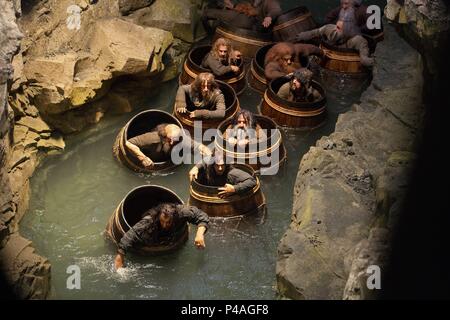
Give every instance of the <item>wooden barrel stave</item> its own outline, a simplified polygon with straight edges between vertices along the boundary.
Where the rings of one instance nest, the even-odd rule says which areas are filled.
[[[307,31],[316,28],[316,24],[309,10],[306,7],[302,6],[290,10],[284,13],[278,17],[276,22],[273,28],[273,36],[275,41],[287,41],[296,35],[301,32]]]
[[[245,59],[252,59],[255,55],[258,49],[272,42],[272,33],[263,34],[254,32],[254,31],[238,28],[233,27],[225,23],[223,23],[217,27],[215,33],[213,37],[213,42],[217,39],[221,37],[228,39],[232,44],[233,47],[239,49]]]
[[[283,77],[272,81],[269,85],[264,95],[260,110],[262,114],[275,120],[276,123],[281,126],[307,130],[317,128],[324,124],[326,117],[326,100],[325,91],[318,82],[314,81],[312,83],[313,87],[321,93],[322,100],[310,103],[306,102],[300,103],[293,103],[280,98],[276,93],[281,85],[287,81]]]
[[[267,52],[275,43],[271,43],[259,49],[255,55],[251,62],[250,68],[248,76],[248,82],[250,87],[255,90],[262,94],[264,93],[267,87],[268,82],[265,76],[264,62],[265,56]]]
[[[266,205],[266,200],[264,195],[261,190],[259,178],[255,176],[255,174],[251,167],[244,165],[234,165],[236,167],[254,175],[257,180],[256,186],[249,192],[243,195],[234,195],[223,199],[217,196],[217,188],[210,187],[206,189],[203,185],[200,189],[198,183],[191,183],[190,190],[189,204],[197,207],[206,212],[211,217],[233,217],[252,214],[256,213],[263,209]]]

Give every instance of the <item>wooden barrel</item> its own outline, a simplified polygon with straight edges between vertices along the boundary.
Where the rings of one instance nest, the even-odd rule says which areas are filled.
[[[272,32],[262,33],[251,30],[234,27],[222,21],[218,27],[217,27],[213,38],[213,42],[217,39],[221,37],[228,39],[231,43],[234,48],[238,48],[241,52],[244,58],[248,60],[252,59],[255,55],[258,49],[272,42]]]
[[[226,109],[225,118],[216,120],[212,119],[197,120],[189,118],[189,113],[184,113],[182,114],[177,111],[175,104],[174,107],[173,114],[183,125],[191,134],[195,139],[194,130],[195,122],[201,121],[202,127],[202,134],[208,129],[215,129],[225,119],[232,119],[236,114],[240,108],[239,100],[236,93],[230,85],[222,81],[217,80],[220,89],[224,95],[225,99]]]
[[[255,90],[262,94],[265,92],[268,82],[265,76],[264,67],[264,63],[265,57],[268,51],[275,43],[273,43],[266,45],[258,50],[255,55],[251,62],[250,69],[248,76],[248,82],[250,87]]]
[[[364,67],[361,63],[358,51],[354,49],[342,48],[337,47],[322,43],[320,47],[324,51],[324,55],[321,62],[321,66],[326,69],[333,71],[338,72],[349,74],[356,74],[354,75],[362,74],[366,75],[368,73],[368,69]]]
[[[260,181],[252,168],[246,165],[236,164],[234,167],[242,170],[254,176],[257,182],[254,188],[244,194],[238,195],[236,194],[222,199],[218,195],[218,187],[204,185],[195,180],[192,181],[190,187],[190,192],[189,205],[195,206],[204,211],[211,217],[233,217],[257,213],[264,209],[266,205],[265,197],[261,190]]]
[[[193,82],[197,75],[203,72],[210,72],[212,70],[201,67],[202,60],[211,49],[211,45],[205,45],[194,48],[189,52],[185,61],[183,65],[183,69],[179,79],[179,84],[189,84]],[[235,91],[238,95],[242,93],[245,89],[246,85],[246,80],[245,76],[246,72],[243,59],[239,65],[240,71],[238,74],[231,72],[221,76],[216,76],[215,79],[223,81],[229,84]]]
[[[224,121],[219,125],[216,139],[215,140],[215,148],[221,150],[226,157],[236,163],[244,163],[250,166],[258,173],[272,175],[276,174],[278,170],[285,162],[287,158],[287,152],[283,142],[283,138],[281,132],[278,128],[277,124],[270,118],[260,115],[254,115],[256,124],[266,131],[267,138],[263,139],[252,145],[248,145],[244,150],[240,150],[235,146],[231,146],[227,144],[223,136],[227,129],[232,127],[232,119]]]
[[[108,238],[118,245],[124,234],[133,226],[142,219],[144,213],[149,209],[163,202],[183,204],[183,201],[172,191],[164,187],[155,185],[143,185],[131,190],[120,203],[110,218],[106,227],[106,234]],[[176,230],[173,236],[165,242],[155,245],[149,245],[131,249],[134,252],[143,255],[155,255],[172,252],[180,247],[187,241],[189,234],[188,224],[186,223]]]
[[[318,90],[322,97],[320,100],[312,102],[291,102],[281,98],[276,94],[281,86],[289,80],[283,78],[279,78],[271,81],[265,93],[261,106],[261,113],[275,120],[275,122],[279,125],[292,128],[303,129],[310,129],[317,128],[325,122],[326,116],[326,98],[325,91],[319,83],[315,81],[312,81],[312,87]]]
[[[287,41],[297,35],[298,33],[310,30],[316,28],[316,24],[314,20],[310,11],[304,6],[300,6],[287,11],[279,16],[276,21],[273,28],[273,37],[275,41]]]
[[[128,139],[132,138],[150,131],[158,125],[162,123],[175,124],[182,128],[182,124],[172,115],[163,111],[153,109],[141,112],[132,118],[119,132],[113,146],[113,156],[122,164],[136,172],[143,173],[150,173],[160,171],[173,169],[176,165],[172,163],[170,157],[165,159],[162,153],[160,158],[151,157],[155,165],[151,168],[145,168],[132,152],[131,153],[125,145]]]

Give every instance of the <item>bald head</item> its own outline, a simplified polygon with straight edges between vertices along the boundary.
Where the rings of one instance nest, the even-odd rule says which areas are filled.
[[[167,141],[168,141],[170,145],[174,145],[175,143],[179,141],[182,132],[180,127],[174,124],[168,124],[165,128],[166,135]]]

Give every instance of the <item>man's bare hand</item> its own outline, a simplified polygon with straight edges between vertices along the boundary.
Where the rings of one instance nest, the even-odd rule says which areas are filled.
[[[265,28],[268,28],[272,23],[272,18],[270,17],[265,17],[262,24]]]
[[[115,268],[115,270],[118,270],[119,268],[123,268],[124,264],[124,256],[122,254],[118,253],[115,258],[114,264]]]
[[[189,177],[190,181],[194,181],[193,180],[198,178],[198,174],[199,170],[198,167],[194,166],[189,172]]]
[[[230,184],[225,184],[225,186],[223,187],[218,188],[219,192],[219,194],[218,192],[219,197],[223,198],[231,195],[235,193],[236,192],[234,186]]]
[[[187,113],[188,112],[186,107],[179,107],[178,109],[177,107],[177,112],[183,114],[183,113]]]
[[[232,0],[224,0],[224,2],[225,8],[229,9],[233,9],[234,8],[234,4],[230,1]]]
[[[199,148],[199,150],[202,156],[211,156],[212,154],[211,150],[207,147],[204,145],[200,145]]]
[[[240,70],[241,69],[237,66],[232,65],[231,68],[234,73],[238,73]]]
[[[148,157],[146,157],[146,156],[139,159],[140,160],[142,165],[146,168],[152,168],[154,166],[154,162]]]
[[[194,119],[192,118],[196,118],[195,113],[196,112],[190,112],[189,114],[189,118]]]

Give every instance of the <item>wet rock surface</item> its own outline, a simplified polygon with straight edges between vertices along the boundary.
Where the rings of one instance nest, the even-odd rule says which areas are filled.
[[[361,284],[365,285],[367,267],[372,264],[385,265],[387,256],[386,245],[390,229],[395,221],[395,212],[408,184],[409,170],[414,161],[417,141],[420,135],[424,110],[422,103],[422,61],[419,53],[402,40],[391,26],[385,26],[385,40],[378,45],[375,53],[377,60],[372,85],[362,94],[360,104],[353,106],[352,110],[340,116],[336,125],[335,133],[318,141],[303,158],[300,165],[294,192],[294,202],[291,226],[281,240],[278,250],[277,273],[278,291],[282,296],[293,299],[357,299],[373,297],[373,292],[367,292]]]
[[[63,151],[65,147],[63,134],[79,132],[87,126],[98,123],[107,112],[114,113],[130,112],[154,87],[177,76],[180,66],[189,47],[182,40],[174,39],[172,31],[138,25],[122,16],[153,4],[153,1],[99,0],[50,0],[25,2],[22,9],[20,1],[5,0],[0,3],[0,116],[0,262],[4,262],[2,268],[17,297],[28,299],[42,299],[47,297],[50,287],[50,264],[46,259],[35,254],[31,242],[19,236],[19,223],[28,208],[29,194],[29,178],[45,156]]]

